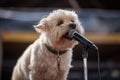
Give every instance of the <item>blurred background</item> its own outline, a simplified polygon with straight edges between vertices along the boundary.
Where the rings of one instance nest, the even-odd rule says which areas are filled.
[[[38,24],[39,20],[47,16],[52,10],[57,9],[64,9],[75,10],[78,15],[79,19],[81,22],[84,28],[86,33],[85,36],[97,45],[99,49],[100,55],[101,74],[102,80],[120,80],[120,28],[120,5],[118,1],[119,0],[0,0],[0,80],[10,80],[11,78],[12,70],[17,60],[23,52],[27,47],[29,45],[36,39],[38,38],[38,34],[34,31],[33,25]],[[70,71],[69,75],[68,76],[68,80],[84,80],[83,75],[83,69],[82,52],[82,48],[80,45],[76,45],[74,49],[73,56],[73,61],[72,63],[73,67]],[[88,79],[91,80],[99,80],[98,76],[97,65],[97,54],[93,52],[95,51],[89,50],[88,51]]]

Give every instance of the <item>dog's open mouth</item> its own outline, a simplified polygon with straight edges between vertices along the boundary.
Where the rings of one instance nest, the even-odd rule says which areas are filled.
[[[65,33],[62,37],[63,38],[70,40],[71,40],[73,39],[68,36],[69,31]]]

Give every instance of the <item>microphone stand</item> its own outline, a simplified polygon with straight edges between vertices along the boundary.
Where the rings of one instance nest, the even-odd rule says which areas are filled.
[[[88,80],[88,75],[87,64],[88,52],[88,47],[85,46],[83,49],[82,54],[83,61],[84,73],[84,80]]]

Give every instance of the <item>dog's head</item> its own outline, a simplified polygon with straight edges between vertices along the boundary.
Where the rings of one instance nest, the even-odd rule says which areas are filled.
[[[70,40],[66,38],[66,35],[70,29],[75,29],[80,33],[82,34],[84,31],[79,21],[77,14],[73,11],[63,10],[60,9],[56,10],[51,13],[50,14],[47,18],[43,18],[39,23],[39,24],[35,26],[36,31],[40,33],[42,34],[40,35],[44,34],[45,40],[46,38],[45,43],[46,43],[58,49],[64,49],[73,47],[73,46],[78,42],[74,40]]]

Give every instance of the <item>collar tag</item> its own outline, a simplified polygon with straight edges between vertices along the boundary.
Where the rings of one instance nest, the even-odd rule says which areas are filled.
[[[61,58],[59,54],[59,52],[57,52],[56,58],[57,62],[57,66],[60,71],[60,66]]]

